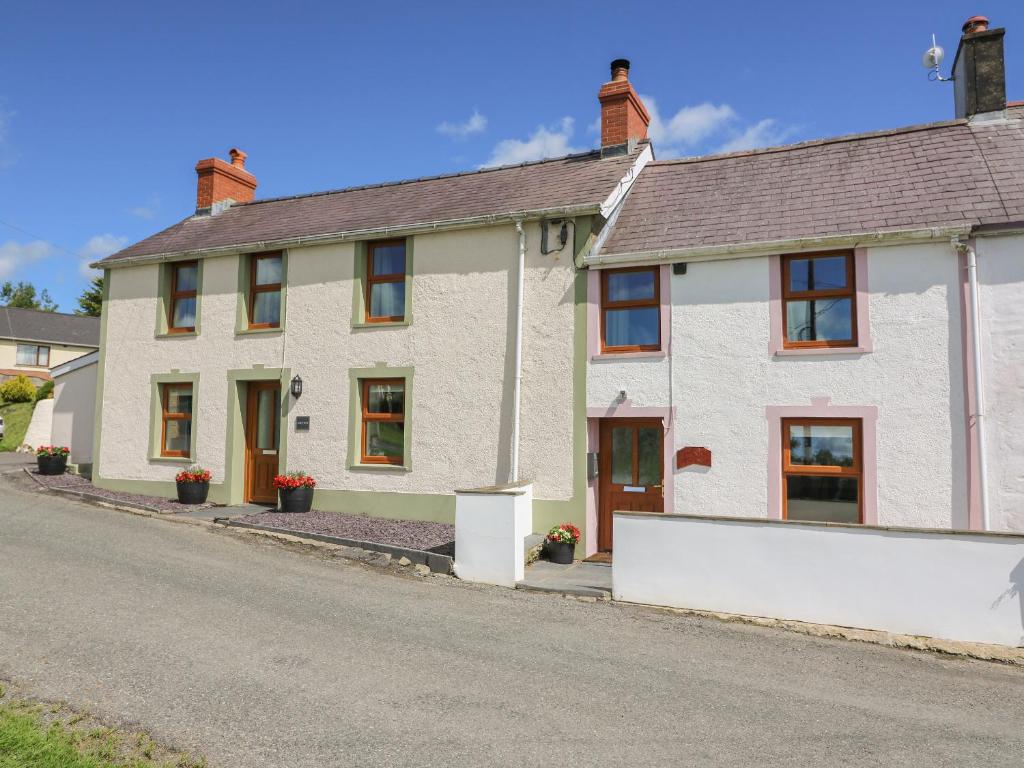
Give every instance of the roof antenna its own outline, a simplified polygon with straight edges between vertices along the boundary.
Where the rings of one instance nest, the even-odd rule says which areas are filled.
[[[937,45],[935,35],[932,33],[932,47],[927,50],[923,55],[922,60],[922,65],[929,70],[928,79],[932,81],[948,82],[954,79],[951,77],[943,77],[940,72],[940,66],[944,57],[944,52],[943,48]]]

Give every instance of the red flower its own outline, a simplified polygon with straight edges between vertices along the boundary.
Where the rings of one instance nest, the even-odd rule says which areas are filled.
[[[63,446],[46,445],[37,447],[36,452],[36,456],[47,456],[51,457],[56,456],[68,456],[70,452],[70,448]]]
[[[288,490],[303,487],[315,488],[316,483],[314,478],[302,472],[292,472],[281,475],[276,475],[273,480],[273,484],[275,488]]]

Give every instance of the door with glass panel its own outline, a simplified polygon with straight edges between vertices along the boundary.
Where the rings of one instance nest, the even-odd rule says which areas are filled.
[[[862,523],[862,486],[861,419],[782,419],[782,518],[792,520],[845,523]]]
[[[274,503],[277,495],[272,480],[278,472],[280,408],[280,382],[249,382],[247,394],[246,441],[246,456],[245,501],[263,503]]]
[[[602,551],[612,551],[612,513],[619,510],[628,511],[664,512],[664,428],[661,419],[606,419],[601,422],[600,437],[598,548]]]

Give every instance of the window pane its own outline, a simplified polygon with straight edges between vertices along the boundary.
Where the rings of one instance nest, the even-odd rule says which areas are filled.
[[[365,450],[367,456],[376,457],[387,457],[401,462],[403,458],[404,446],[404,424],[400,422],[385,422],[367,421],[366,426],[366,441]]]
[[[193,264],[176,267],[176,279],[175,286],[176,290],[180,292],[197,290],[197,280],[198,266]]]
[[[277,448],[275,424],[277,418],[276,391],[263,388],[258,391],[257,410],[257,426],[256,449],[268,449],[272,450]]]
[[[662,428],[640,428],[638,438],[638,485],[645,486],[662,484]]]
[[[848,298],[830,298],[807,301],[787,301],[787,339],[791,341],[852,341],[852,301]]]
[[[841,289],[847,287],[847,257],[843,256],[821,257],[810,259],[791,259],[789,263],[790,291],[829,290]]]
[[[165,429],[164,450],[167,452],[181,452],[188,456],[190,449],[191,423],[191,419],[180,419],[176,420],[167,420]]]
[[[372,271],[375,276],[405,274],[405,244],[395,244],[395,245],[377,246],[373,248],[372,253],[373,262]]]
[[[611,347],[628,346],[655,346],[659,345],[660,319],[660,310],[656,307],[610,310],[605,310],[605,346]]]
[[[167,409],[168,413],[188,414],[192,414],[192,392],[190,387],[186,388],[180,387],[169,387],[167,391]]]
[[[612,272],[608,274],[607,283],[607,301],[629,301],[649,299],[655,298],[655,275],[654,270],[648,271],[624,272]]]
[[[791,465],[804,465],[850,467],[854,466],[854,430],[853,426],[833,425],[808,425],[790,425],[790,435]]]
[[[397,282],[375,283],[371,285],[370,298],[370,317],[405,317],[405,281]]]
[[[787,519],[826,522],[859,523],[858,496],[858,478],[800,476],[787,476]]]
[[[38,347],[37,361],[39,366],[49,366],[50,347],[45,346]]]
[[[280,291],[267,291],[254,294],[253,319],[253,324],[266,324],[275,325],[279,324],[280,316]]]
[[[176,299],[172,323],[174,328],[193,328],[195,325],[196,298]]]
[[[37,363],[38,346],[34,345],[24,345],[18,344],[16,352],[16,365],[24,365],[35,366]]]
[[[282,272],[282,263],[280,256],[256,258],[256,285],[262,285],[276,284],[281,282]]]
[[[633,429],[628,427],[616,427],[612,429],[611,442],[611,482],[618,484],[629,485],[633,483]]]
[[[393,383],[378,383],[370,384],[368,388],[368,395],[367,412],[381,414],[402,414],[404,410],[404,385],[401,381]]]

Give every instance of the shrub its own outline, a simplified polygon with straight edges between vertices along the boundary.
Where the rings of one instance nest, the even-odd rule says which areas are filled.
[[[45,382],[37,391],[35,395],[35,402],[53,397],[54,384],[52,380]]]
[[[25,375],[19,375],[14,378],[7,381],[0,385],[0,400],[15,403],[31,402],[35,399],[36,393],[36,389]]]

